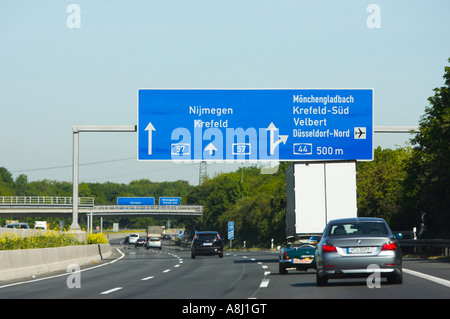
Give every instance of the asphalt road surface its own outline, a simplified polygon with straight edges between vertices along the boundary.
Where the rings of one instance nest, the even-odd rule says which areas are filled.
[[[189,250],[173,246],[163,246],[162,250],[147,250],[142,247],[126,246],[116,243],[112,243],[114,255],[100,262],[82,267],[80,272],[71,269],[67,271],[0,283],[0,299],[159,299],[183,300],[183,305],[191,307],[190,301],[197,302],[201,300],[249,300],[262,302],[271,299],[419,299],[450,299],[450,262],[432,261],[421,259],[403,259],[404,283],[397,285],[390,285],[382,278],[379,288],[369,288],[365,279],[348,279],[330,280],[327,287],[316,287],[314,269],[306,272],[291,271],[286,275],[278,275],[278,253],[271,251],[226,251],[223,259],[216,256],[199,256],[195,259],[191,259]],[[193,307],[185,311],[196,311]]]

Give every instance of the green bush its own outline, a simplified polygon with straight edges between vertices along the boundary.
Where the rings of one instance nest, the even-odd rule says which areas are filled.
[[[35,248],[41,248],[60,247],[74,245],[79,245],[83,244],[77,240],[73,234],[68,233],[64,233],[53,231],[49,231],[47,232],[43,232],[32,236],[24,237],[11,233],[6,233],[0,234],[0,250],[30,249]]]
[[[95,234],[89,234],[87,240],[88,238],[88,244],[103,244],[108,243],[107,237],[106,239],[103,234],[99,233]]]

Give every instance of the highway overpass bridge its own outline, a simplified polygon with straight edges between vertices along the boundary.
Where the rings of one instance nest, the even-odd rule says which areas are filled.
[[[112,216],[117,216],[140,217],[144,216],[165,217],[198,217],[202,216],[203,206],[195,205],[95,205],[92,197],[81,197],[78,202],[78,207],[79,213],[89,215],[101,217]],[[68,217],[72,216],[73,210],[73,201],[72,197],[57,197],[35,196],[0,196],[0,217]]]

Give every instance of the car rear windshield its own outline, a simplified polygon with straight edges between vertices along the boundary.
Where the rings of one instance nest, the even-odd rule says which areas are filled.
[[[213,240],[217,239],[217,234],[213,233],[207,233],[203,234],[197,234],[197,239],[200,240]]]
[[[384,223],[376,222],[356,222],[354,223],[339,223],[331,225],[328,232],[328,236],[359,236],[363,235],[374,236],[384,236],[388,235],[388,229]]]

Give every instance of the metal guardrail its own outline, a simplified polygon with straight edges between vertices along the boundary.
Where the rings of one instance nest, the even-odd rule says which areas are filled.
[[[0,196],[0,205],[58,205],[62,205],[69,206],[73,204],[73,197],[60,197],[38,196]],[[94,206],[94,198],[90,197],[82,197],[78,199],[78,205],[89,206]]]
[[[436,249],[440,250],[443,256],[450,256],[450,239],[399,239],[398,241],[401,247],[413,248],[415,252],[423,252],[427,250],[436,250]]]

